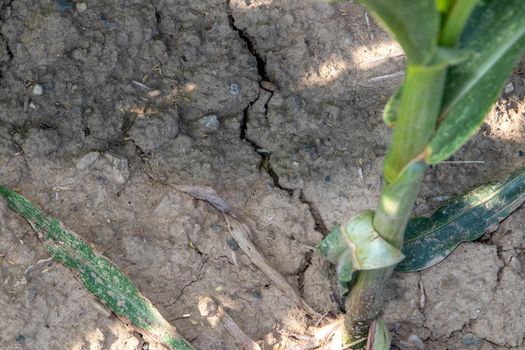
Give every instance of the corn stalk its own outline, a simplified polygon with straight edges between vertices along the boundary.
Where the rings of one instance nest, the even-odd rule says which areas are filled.
[[[350,344],[377,332],[378,325],[385,328],[383,322],[373,322],[380,319],[385,283],[391,274],[402,250],[405,231],[425,171],[428,167],[448,158],[470,138],[482,122],[490,107],[497,97],[525,46],[525,3],[521,1],[433,0],[359,0],[401,45],[406,54],[407,64],[404,82],[388,103],[384,112],[385,123],[393,128],[392,142],[385,158],[382,192],[375,213],[368,215],[369,225],[363,223],[363,214],[359,214],[335,229],[321,244],[321,253],[337,265],[337,274],[346,305],[344,344]],[[376,342],[369,337],[368,349],[389,349],[389,341]]]

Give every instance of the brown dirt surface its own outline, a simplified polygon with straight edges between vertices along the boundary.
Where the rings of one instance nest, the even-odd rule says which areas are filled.
[[[199,315],[198,298],[212,296],[249,337],[266,349],[284,349],[316,324],[236,247],[221,213],[208,204],[152,180],[144,170],[148,163],[164,181],[178,185],[209,186],[225,199],[252,229],[252,241],[269,262],[319,313],[332,317],[340,313],[333,268],[320,257],[316,247],[332,226],[375,204],[379,194],[382,164],[391,133],[380,117],[385,102],[403,78],[404,56],[400,49],[354,1],[331,3],[321,0],[162,0],[136,1],[0,0],[0,184],[15,189],[75,231],[118,265],[171,323],[199,349],[237,349],[226,330],[212,327]],[[525,209],[520,209],[500,225],[499,229],[478,242],[461,245],[446,261],[422,273],[398,274],[392,277],[385,316],[397,349],[417,349],[418,339],[429,349],[524,349],[525,295]],[[0,349],[158,349],[162,347],[118,320],[93,299],[66,268],[51,261],[27,223],[0,203]],[[440,164],[428,170],[415,212],[428,214],[450,198],[488,181],[499,179],[525,164],[525,61],[519,65],[483,127],[451,160],[478,162]]]

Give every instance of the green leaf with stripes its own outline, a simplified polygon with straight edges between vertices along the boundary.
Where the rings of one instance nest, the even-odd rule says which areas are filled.
[[[525,200],[525,170],[524,168],[504,181],[486,185],[477,188],[463,196],[456,199],[439,209],[430,217],[418,217],[410,219],[405,232],[405,242],[403,248],[404,260],[396,266],[396,270],[406,272],[421,270],[433,266],[446,258],[460,243],[477,239],[490,229],[495,227],[515,210],[522,205]]]
[[[52,257],[72,270],[87,289],[99,300],[122,320],[149,334],[165,345],[168,349],[177,350],[193,350],[192,346],[178,334],[174,326],[167,322],[149,300],[145,298],[120,269],[107,258],[95,252],[90,245],[73,232],[69,230],[58,220],[47,216],[24,197],[4,187],[0,187],[0,196],[4,198],[10,208],[26,219],[37,233],[43,245]]]
[[[460,49],[471,53],[471,57],[460,64],[452,67],[448,72],[438,128],[428,147],[429,154],[428,163],[434,164],[448,158],[462,146],[476,131],[483,121],[492,104],[496,101],[507,79],[525,47],[525,1],[519,0],[490,0],[484,2],[474,10],[468,22],[459,44]]]

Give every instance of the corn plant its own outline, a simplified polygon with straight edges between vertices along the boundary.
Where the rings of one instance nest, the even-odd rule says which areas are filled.
[[[346,299],[346,313],[341,348],[381,350],[390,349],[390,336],[381,315],[385,281],[396,268],[400,271],[414,271],[429,267],[445,258],[460,242],[477,239],[490,227],[502,220],[525,201],[525,171],[521,170],[504,181],[483,186],[451,202],[428,218],[409,218],[425,171],[429,166],[447,159],[467,141],[481,124],[525,47],[525,0],[359,0],[400,44],[406,53],[407,67],[403,84],[391,97],[384,111],[384,122],[393,129],[392,141],[385,158],[382,192],[376,210],[360,213],[335,228],[320,244],[321,253],[335,265],[341,293]],[[170,350],[194,349],[160,314],[119,269],[106,258],[94,252],[90,245],[55,219],[48,217],[23,197],[0,185],[0,194],[12,209],[28,220],[51,256],[72,270],[87,289],[121,319],[155,338]],[[225,208],[214,205],[219,211]]]
[[[460,242],[478,237],[490,222],[496,221],[523,201],[523,174],[513,176],[503,184],[482,188],[440,210],[430,218],[411,220],[406,235],[410,243],[403,247],[407,225],[425,170],[430,166],[449,158],[474,134],[495,101],[525,47],[525,2],[521,0],[359,0],[399,43],[406,55],[406,69],[404,81],[388,102],[384,112],[384,122],[393,129],[392,140],[384,161],[382,192],[376,210],[360,213],[337,227],[323,240],[320,248],[323,255],[336,265],[337,275],[345,301],[346,309],[343,345],[354,344],[352,348],[390,349],[389,333],[380,319],[385,282],[399,262],[406,256],[411,258],[399,265],[402,270],[415,270],[427,267],[441,260]],[[473,215],[473,206],[481,210]]]

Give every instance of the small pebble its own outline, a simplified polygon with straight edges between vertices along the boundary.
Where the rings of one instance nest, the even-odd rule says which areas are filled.
[[[77,11],[80,12],[80,13],[85,11],[86,9],[87,11],[87,4],[85,3],[77,3],[76,6]]]
[[[148,97],[152,98],[161,95],[161,91],[159,90],[154,90],[147,93]]]
[[[231,83],[229,89],[229,91],[232,96],[236,96],[240,93],[241,89],[239,85],[236,83]]]
[[[445,195],[443,196],[435,196],[431,197],[431,200],[436,202],[440,202],[445,201],[450,199],[450,196]]]
[[[277,87],[274,83],[267,81],[262,81],[260,84],[261,88],[272,92],[276,90],[277,88]]]
[[[263,148],[260,148],[256,150],[256,152],[262,155],[271,155],[272,152],[268,150]]]
[[[407,341],[415,347],[420,350],[424,350],[425,348],[425,346],[423,342],[417,335],[413,334],[408,337]]]
[[[96,161],[100,159],[100,153],[98,152],[89,152],[81,158],[76,162],[76,168],[79,169],[88,169],[95,164]]]
[[[463,337],[463,344],[467,346],[477,345],[481,344],[481,340],[472,336],[473,335],[467,335]]]
[[[297,95],[294,95],[292,99],[295,106],[295,111],[302,109],[305,103],[301,96]]]
[[[142,89],[147,90],[151,89],[146,85],[138,81],[134,80],[132,80],[131,83]]]
[[[68,11],[73,10],[74,6],[74,5],[71,1],[65,0],[56,0],[56,4],[59,11],[64,12]]]
[[[525,156],[525,152],[521,150],[518,151],[518,156],[520,157],[524,157]]]
[[[251,293],[254,298],[258,300],[262,299],[262,292],[261,294],[260,290],[256,290]]]
[[[22,335],[18,335],[15,337],[15,341],[20,343],[24,341],[25,339],[26,338]]]
[[[33,86],[32,93],[35,95],[42,95],[43,93],[43,88],[40,84],[36,84]]]
[[[203,126],[206,131],[213,132],[218,130],[220,126],[220,123],[218,119],[217,115],[211,114],[213,115],[208,115],[201,118],[199,123]]]
[[[327,175],[326,177],[325,175],[325,182],[331,182],[331,176]]]

